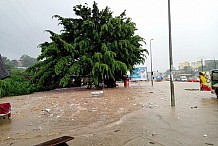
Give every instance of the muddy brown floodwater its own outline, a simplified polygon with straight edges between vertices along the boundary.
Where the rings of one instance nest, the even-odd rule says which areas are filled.
[[[146,82],[130,83],[130,87],[124,88],[122,83],[118,88],[112,89],[104,89],[104,95],[101,97],[91,97],[91,92],[94,91],[81,88],[75,88],[59,89],[51,91],[39,92],[33,94],[21,96],[0,98],[0,103],[6,102],[10,102],[12,107],[12,115],[11,120],[0,125],[0,146],[24,146],[35,145],[62,136],[71,136],[75,138],[68,142],[69,145],[76,146],[144,146],[148,145],[173,146],[179,145],[184,146],[218,145],[218,99],[208,91],[199,91],[199,83],[179,82],[174,82],[175,87],[176,107],[170,107],[170,91],[169,82],[165,81],[161,82],[155,82],[152,88],[150,82]]]

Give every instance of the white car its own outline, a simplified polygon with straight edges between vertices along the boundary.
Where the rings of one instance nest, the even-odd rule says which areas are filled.
[[[186,76],[180,76],[180,81],[186,82],[188,80]]]

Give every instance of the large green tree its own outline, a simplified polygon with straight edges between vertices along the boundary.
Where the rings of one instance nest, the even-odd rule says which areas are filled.
[[[99,85],[99,83],[104,83],[109,87],[113,87],[115,80],[126,74],[127,70],[132,71],[135,64],[143,63],[146,56],[147,50],[142,48],[143,38],[135,34],[136,26],[131,19],[126,17],[125,11],[118,16],[113,16],[111,10],[107,7],[101,10],[100,11],[95,1],[92,8],[90,8],[86,5],[78,5],[74,6],[73,10],[78,17],[72,18],[64,18],[58,15],[52,16],[59,20],[59,22],[63,27],[61,34],[57,34],[49,30],[47,30],[51,35],[51,42],[46,42],[40,45],[41,51],[41,55],[37,58],[39,62],[27,70],[33,73],[32,81],[41,86],[59,85],[66,86],[70,84],[72,75],[77,81],[86,76],[89,80],[89,84]]]
[[[25,54],[21,56],[20,59],[21,61],[22,59],[22,67],[27,67],[31,66],[36,63],[36,58],[31,57]]]

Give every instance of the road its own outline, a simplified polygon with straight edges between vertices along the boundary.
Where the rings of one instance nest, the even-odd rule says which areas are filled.
[[[67,135],[75,138],[67,143],[73,146],[103,146],[145,146],[149,145],[162,146],[191,146],[218,145],[218,100],[216,96],[207,91],[199,91],[199,83],[181,82],[174,82],[175,88],[176,106],[171,108],[170,101],[170,91],[169,82],[165,81],[161,82],[155,82],[152,88],[150,82],[130,83],[130,87],[124,88],[121,83],[118,89],[104,89],[104,96],[97,99],[92,98],[88,98],[90,91],[78,91],[74,97],[71,90],[52,91],[14,97],[0,98],[0,102],[7,102],[11,100],[14,111],[11,122],[1,125],[1,132],[0,145],[34,145],[60,136]],[[75,108],[66,109],[67,106],[78,106]],[[43,112],[48,106],[51,111]],[[62,109],[55,110],[58,105]]]

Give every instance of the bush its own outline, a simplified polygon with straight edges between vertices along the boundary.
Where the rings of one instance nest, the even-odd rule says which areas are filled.
[[[32,93],[37,90],[36,86],[34,84],[30,83],[30,81],[26,79],[24,75],[21,70],[16,69],[12,68],[10,72],[10,77],[4,80],[0,80],[0,97],[10,96],[14,96],[28,94]]]

